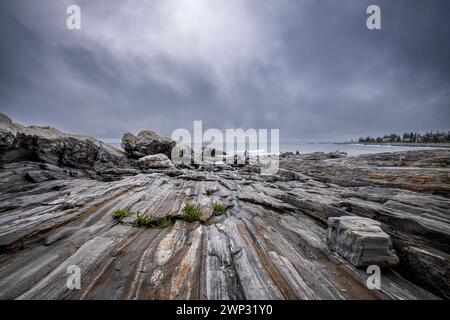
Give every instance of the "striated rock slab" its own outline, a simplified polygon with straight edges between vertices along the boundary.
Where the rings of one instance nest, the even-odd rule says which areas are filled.
[[[326,226],[317,218],[324,208],[336,208],[344,201],[367,209],[380,203],[348,197],[355,190],[316,182],[286,181],[284,176],[276,180],[242,171],[207,172],[186,170],[185,175],[195,174],[198,178],[189,180],[182,176],[169,176],[163,172],[137,175],[110,182],[105,182],[76,177],[32,183],[22,177],[29,170],[35,170],[34,163],[28,163],[26,167],[17,163],[0,169],[0,182],[10,188],[0,190],[0,298],[59,299],[433,299],[438,298],[416,282],[417,278],[392,270],[383,271],[382,290],[369,290],[366,285],[367,274],[328,249],[326,242]],[[403,249],[401,262],[410,273],[417,265],[408,261],[430,256],[427,252],[446,260],[445,253],[426,243],[423,231],[422,238],[413,242],[397,242],[408,248],[408,256]],[[176,222],[165,229],[133,227],[132,223],[119,223],[111,216],[116,209],[126,209],[133,213],[130,222],[139,214],[152,218],[172,217]],[[415,203],[431,201],[436,207],[429,211],[426,219],[431,227],[446,224],[436,208],[445,211],[445,199],[440,205],[437,196],[414,194],[400,190],[382,195],[399,201],[400,197],[414,196]],[[209,212],[215,203],[222,203],[228,208],[224,214],[217,216],[205,213],[203,220],[190,223],[181,220],[182,210],[186,203],[199,203],[204,213]],[[66,289],[67,269],[71,265],[80,266],[82,273],[82,290],[76,291]],[[445,292],[445,282],[423,278],[434,292]],[[285,202],[282,195],[288,193],[292,197],[321,205],[302,208],[303,202]],[[423,264],[444,278],[446,267],[429,261]],[[391,204],[383,210],[392,215],[398,214]],[[399,229],[387,222],[391,228]]]
[[[329,227],[327,233],[327,244],[329,249],[336,252],[350,262],[353,266],[360,267],[374,265],[381,267],[388,267],[397,265],[400,261],[392,247],[392,243],[389,235],[384,232],[380,226],[382,224],[371,219],[351,216],[345,216],[337,218],[329,218]]]

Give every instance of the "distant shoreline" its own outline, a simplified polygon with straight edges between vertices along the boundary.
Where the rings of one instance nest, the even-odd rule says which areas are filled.
[[[443,148],[450,148],[450,143],[414,143],[398,142],[382,143],[376,142],[372,143],[352,142],[337,142],[334,144],[347,144],[358,145],[379,146],[396,146],[417,147],[424,147]]]

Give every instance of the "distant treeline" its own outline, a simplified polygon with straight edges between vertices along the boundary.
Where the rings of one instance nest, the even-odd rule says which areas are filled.
[[[367,138],[362,137],[358,138],[360,143],[390,143],[394,142],[399,143],[450,143],[450,131],[446,132],[431,132],[433,131],[423,134],[415,133],[411,132],[400,135],[394,133],[380,137],[365,137]]]

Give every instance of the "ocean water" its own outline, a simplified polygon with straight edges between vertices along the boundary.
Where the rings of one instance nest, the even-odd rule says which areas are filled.
[[[415,150],[438,149],[433,147],[424,147],[402,146],[380,145],[347,144],[339,143],[298,142],[294,141],[282,142],[280,144],[280,152],[296,152],[297,150],[302,154],[306,154],[316,152],[325,152],[325,153],[338,151],[345,152],[350,156],[365,154],[369,154],[389,152],[394,152]],[[104,141],[116,148],[121,149],[121,144],[119,140]],[[246,149],[244,145],[238,146],[234,149],[240,153]],[[262,149],[257,151],[263,153],[267,150]]]

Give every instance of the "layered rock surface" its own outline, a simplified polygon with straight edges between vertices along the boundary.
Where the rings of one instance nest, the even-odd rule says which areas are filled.
[[[350,216],[329,218],[328,222],[329,226],[327,233],[327,244],[331,251],[335,251],[347,260],[353,265],[359,267],[366,267],[372,265],[376,265],[380,267],[387,267],[396,265],[400,262],[392,247],[392,243],[389,235],[382,231],[380,223],[372,219]]]
[[[434,159],[450,158],[450,151],[430,150],[426,152],[411,152],[378,155],[375,163],[368,163],[371,157],[339,158],[296,156],[281,157],[279,174],[271,176],[260,175],[250,167],[202,166],[196,170],[183,168],[153,169],[109,182],[71,174],[70,169],[29,161],[3,163],[0,169],[0,299],[424,299],[449,298],[450,208],[448,167],[432,166]],[[364,268],[357,268],[327,247],[326,238],[329,217],[350,216],[368,217],[378,221],[383,231],[389,234],[400,261],[398,266],[382,270],[381,290],[369,290],[366,285],[367,275]],[[170,217],[174,223],[164,229],[132,227],[138,214],[154,220]],[[67,267],[75,264],[81,268],[81,290],[70,290],[66,288]],[[190,223],[183,220],[183,207],[189,203],[199,204],[201,215],[198,220]],[[126,209],[132,214],[120,222],[111,216],[117,209]],[[401,155],[407,160],[400,166],[392,167],[392,161]],[[214,208],[218,202],[225,206],[226,212],[217,216]],[[35,171],[53,176],[49,179],[35,177]],[[419,167],[410,166],[418,161],[424,164]]]
[[[101,174],[109,169],[131,169],[129,162],[124,153],[96,139],[86,136],[63,133],[55,128],[38,126],[31,126],[25,127],[11,121],[7,116],[0,114],[0,162],[7,163],[18,161],[31,160],[86,171],[86,170]]]

